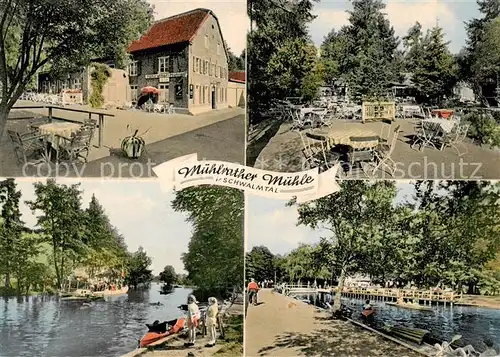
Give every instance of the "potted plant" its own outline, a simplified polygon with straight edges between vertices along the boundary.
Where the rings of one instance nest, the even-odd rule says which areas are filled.
[[[135,159],[140,158],[144,149],[145,145],[145,141],[142,137],[137,135],[138,131],[139,130],[135,130],[134,134],[123,139],[121,144],[121,148],[124,154],[129,158]]]

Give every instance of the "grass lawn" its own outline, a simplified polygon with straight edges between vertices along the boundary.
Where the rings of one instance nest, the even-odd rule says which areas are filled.
[[[227,357],[239,355],[243,354],[243,327],[244,323],[243,315],[231,315],[228,319],[226,327],[224,342],[223,347],[216,352],[215,355],[220,356],[227,356]]]

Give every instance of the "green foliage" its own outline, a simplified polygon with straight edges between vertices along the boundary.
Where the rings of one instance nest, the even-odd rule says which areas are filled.
[[[462,78],[466,80],[472,84],[476,95],[480,98],[483,104],[488,104],[482,93],[482,87],[489,82],[496,79],[491,75],[495,65],[499,65],[496,61],[498,58],[497,53],[494,53],[494,48],[499,43],[495,41],[494,35],[498,36],[498,18],[500,15],[500,5],[497,0],[477,0],[479,11],[482,17],[473,19],[466,24],[467,40],[467,46],[462,53],[460,62]],[[490,27],[491,22],[496,22],[497,24]],[[489,48],[492,44],[493,48]],[[483,56],[487,53],[487,57]]]
[[[94,108],[101,108],[104,103],[105,98],[102,93],[105,85],[111,75],[111,69],[107,65],[95,63],[93,66],[91,74],[91,87],[92,91],[89,100],[89,104]]]
[[[188,213],[188,220],[193,226],[193,234],[188,245],[188,251],[184,253],[182,259],[186,270],[189,274],[188,278],[200,291],[214,291],[222,294],[229,288],[241,288],[243,280],[243,227],[244,197],[242,192],[236,189],[213,186],[197,186],[176,192],[176,197],[172,203],[173,210]]]
[[[139,247],[137,251],[129,254],[129,257],[127,263],[127,269],[126,273],[125,282],[127,284],[134,289],[143,286],[148,286],[153,279],[152,271],[148,268],[151,266],[152,260],[147,254],[142,247]]]
[[[381,0],[354,0],[352,4],[353,10],[349,12],[349,25],[342,27],[337,33],[334,29],[326,36],[323,43],[321,56],[325,66],[324,79],[328,83],[341,79],[348,83],[350,96],[354,100],[359,102],[363,100],[381,100],[385,98],[391,85],[398,78],[398,66],[395,60],[399,40],[394,36],[394,30],[382,12],[385,7]]]
[[[252,278],[260,282],[266,280],[274,280],[275,267],[274,264],[274,255],[270,252],[268,248],[264,246],[257,247],[253,247],[251,251],[246,254],[245,259],[245,266],[246,280],[248,281]]]
[[[294,40],[286,41],[270,58],[267,69],[267,75],[270,80],[270,85],[275,88],[274,92],[275,98],[296,97],[302,97],[306,101],[310,101],[316,97],[318,92],[319,87],[322,83],[321,69],[317,63],[318,62],[316,46],[304,39],[299,38]]]
[[[168,285],[172,285],[176,283],[178,279],[178,275],[177,275],[173,266],[169,265],[168,265],[166,266],[165,266],[163,271],[161,272],[159,277],[161,281],[167,284]]]
[[[126,50],[131,41],[138,39],[149,27],[153,18],[152,8],[146,0],[118,0],[110,2],[103,2],[88,0],[76,1],[66,0],[56,1],[34,0],[15,0],[0,3],[0,11],[4,25],[0,30],[0,54],[6,58],[5,63],[0,63],[0,81],[2,88],[0,107],[0,134],[4,131],[6,115],[38,71],[46,65],[60,72],[65,68],[71,69],[84,67],[90,64],[91,60],[98,58],[114,58],[121,67],[126,64],[127,57]]]
[[[307,31],[308,24],[315,18],[312,14],[313,5],[317,0],[302,0],[293,2],[288,0],[253,0],[248,2],[248,14],[251,21],[251,30],[247,38],[248,54],[247,66],[248,70],[248,106],[250,123],[258,120],[259,114],[270,107],[272,100],[281,99],[289,92],[301,92],[301,88],[306,72],[300,68],[304,65],[300,62],[304,57],[305,53],[310,46]],[[283,67],[279,60],[285,60],[294,68],[289,70],[299,77],[293,78],[287,78],[290,73],[282,75],[278,82],[271,74],[276,74],[277,68]],[[289,53],[291,48],[296,48],[301,45],[308,47],[299,49],[302,55],[294,56],[294,60],[290,61],[284,54]],[[292,88],[282,88],[279,84],[288,81],[292,84]],[[271,68],[269,62],[274,59]]]
[[[470,123],[470,128],[468,134],[468,136],[472,138],[482,144],[487,145],[491,147],[500,147],[500,125],[499,127],[500,120],[496,119],[492,113],[488,113],[479,111],[474,111],[465,115],[463,119]]]
[[[225,44],[227,50],[228,60],[228,68],[229,72],[234,71],[245,71],[245,51],[243,51],[241,55],[239,57],[234,54],[226,43]]]
[[[420,101],[429,104],[429,103],[436,104],[441,102],[444,96],[449,97],[452,95],[454,87],[457,81],[458,69],[455,59],[450,52],[448,48],[448,44],[444,40],[444,34],[442,28],[436,26],[432,29],[428,31],[424,38],[421,33],[419,26],[410,29],[407,39],[407,43],[409,47],[407,61],[413,74],[412,81],[418,92]]]

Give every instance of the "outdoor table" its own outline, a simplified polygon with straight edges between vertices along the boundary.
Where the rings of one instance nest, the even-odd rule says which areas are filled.
[[[353,142],[349,139],[352,137],[379,137],[379,134],[369,129],[360,127],[353,128],[331,129],[325,132],[318,131],[310,134],[316,136],[321,140],[325,140],[327,145],[328,149],[330,149],[334,146],[338,145],[342,145],[349,146],[355,149],[368,149],[376,147],[379,143],[379,139],[375,140],[359,142]]]
[[[38,131],[39,129],[40,134],[45,136],[55,150],[59,149],[60,142],[59,141],[59,137],[63,137],[68,139],[81,128],[81,124],[72,123],[64,122],[54,122],[56,123],[51,123],[40,125]]]
[[[431,114],[434,115],[438,116],[439,118],[448,119],[451,117],[454,111],[450,109],[435,109],[431,111]]]
[[[440,131],[444,133],[450,133],[453,129],[457,122],[456,120],[450,119],[449,120],[438,118],[433,118],[431,119],[426,119],[422,120],[422,126],[423,124],[426,129],[429,129],[435,131],[439,130]]]

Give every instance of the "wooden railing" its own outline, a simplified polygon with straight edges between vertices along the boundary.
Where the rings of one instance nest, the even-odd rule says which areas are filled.
[[[53,115],[54,110],[59,110],[63,111],[80,113],[87,114],[89,120],[93,120],[93,115],[97,116],[98,124],[97,123],[98,133],[98,146],[100,149],[103,145],[104,129],[104,117],[114,117],[113,114],[106,113],[81,109],[68,108],[50,105],[33,105],[31,106],[12,107],[11,110],[18,110],[41,109],[47,109],[48,113],[47,116],[50,123],[55,119],[61,121],[70,122],[80,124],[82,124],[82,121],[74,120],[58,117]],[[16,119],[22,119],[20,118],[13,118]]]
[[[398,299],[396,298],[410,299],[414,299],[430,301],[453,302],[459,299],[460,295],[452,291],[435,291],[429,290],[407,289],[383,288],[371,288],[349,287],[343,287],[342,294],[350,296],[355,296],[366,297],[370,296],[375,297],[384,297]],[[329,292],[334,293],[338,292],[338,287],[326,287],[320,286],[314,287],[312,283],[308,285],[302,284],[286,284],[285,287],[291,291],[294,290],[301,290],[313,293]]]

